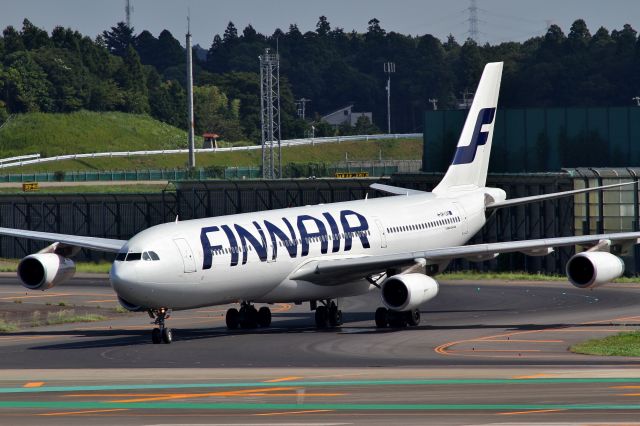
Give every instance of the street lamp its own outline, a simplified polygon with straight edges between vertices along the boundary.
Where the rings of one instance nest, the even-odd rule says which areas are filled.
[[[390,104],[391,82],[391,74],[395,72],[395,62],[385,62],[384,65],[384,71],[387,75],[387,84],[386,88],[387,94],[387,114],[388,130],[388,134],[391,134],[391,121]]]

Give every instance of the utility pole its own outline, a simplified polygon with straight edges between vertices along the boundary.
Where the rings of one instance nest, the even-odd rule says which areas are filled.
[[[637,106],[639,106],[640,108],[640,96],[636,96],[631,99],[634,100],[636,102]]]
[[[126,20],[126,24],[128,28],[131,28],[131,15],[133,11],[133,5],[131,4],[131,0],[126,0],[125,8]]]
[[[280,117],[279,65],[279,54],[272,54],[267,47],[264,54],[259,56],[260,64],[261,94],[261,119],[262,159],[262,169],[263,179],[277,179],[282,177],[281,154]]]
[[[306,117],[306,104],[307,102],[311,102],[311,99],[307,99],[303,97],[295,101],[297,102],[298,107],[297,111],[298,117],[302,118],[304,121]]]
[[[437,105],[438,101],[438,99],[431,99],[431,97],[428,101],[432,104],[433,108],[434,111],[438,109]]]
[[[191,169],[195,168],[195,161],[194,122],[193,99],[193,86],[192,63],[192,52],[190,26],[190,17],[187,18],[188,24],[186,39],[187,71],[188,106],[188,137],[189,159],[189,168]]]
[[[395,72],[395,62],[385,62],[384,65],[384,71],[387,75],[387,84],[386,88],[387,94],[387,114],[388,134],[391,134],[391,114],[390,107],[391,85],[391,74]]]

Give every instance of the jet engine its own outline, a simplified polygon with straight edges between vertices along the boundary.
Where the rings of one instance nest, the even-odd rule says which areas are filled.
[[[410,273],[391,276],[383,282],[381,290],[382,300],[385,306],[389,309],[395,311],[408,311],[416,309],[423,303],[433,298],[438,294],[439,286],[437,282],[429,276],[418,273]]]
[[[624,263],[622,259],[608,252],[587,251],[575,255],[567,262],[566,269],[566,274],[571,284],[579,288],[595,288],[611,281],[623,275],[625,268]]]
[[[73,277],[76,270],[75,263],[71,260],[54,253],[36,253],[28,256],[22,259],[19,264],[17,270],[17,274],[24,287],[33,290],[46,290]]]

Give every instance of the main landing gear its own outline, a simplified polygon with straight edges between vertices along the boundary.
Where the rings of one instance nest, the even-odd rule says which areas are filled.
[[[172,341],[172,329],[165,327],[165,320],[169,318],[171,312],[165,308],[161,308],[156,310],[149,310],[148,313],[150,317],[155,321],[152,323],[158,326],[152,330],[152,340],[153,344],[157,344],[161,343],[170,344]]]
[[[265,328],[270,326],[272,317],[270,309],[268,307],[264,306],[258,310],[249,302],[242,302],[240,309],[232,308],[227,311],[225,320],[228,330],[234,330],[239,328],[250,329],[260,327]]]
[[[318,306],[316,301],[311,301],[311,309],[315,311],[315,324],[318,329],[323,329],[341,326],[343,322],[342,313],[335,301],[329,300],[322,300],[320,306]]]
[[[378,328],[384,328],[388,327],[395,328],[402,328],[408,326],[415,326],[419,325],[421,320],[420,311],[417,309],[410,311],[401,311],[403,312],[389,310],[383,307],[381,307],[376,310],[375,317],[375,323]]]

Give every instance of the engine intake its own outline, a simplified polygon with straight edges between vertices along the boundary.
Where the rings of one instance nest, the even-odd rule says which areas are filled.
[[[438,293],[439,286],[437,282],[432,278],[426,275],[418,273],[410,273],[408,274],[394,275],[385,280],[382,286],[382,301],[387,308],[394,311],[406,311],[416,309],[423,303],[435,297]]]
[[[625,268],[624,263],[622,259],[608,252],[597,252],[584,252],[576,254],[567,262],[566,269],[566,274],[571,284],[579,288],[594,288],[609,282],[623,275]]]
[[[24,287],[33,290],[45,290],[53,287],[73,277],[76,270],[75,263],[71,260],[53,253],[36,253],[28,256],[22,259],[19,264],[17,270],[17,274]]]

